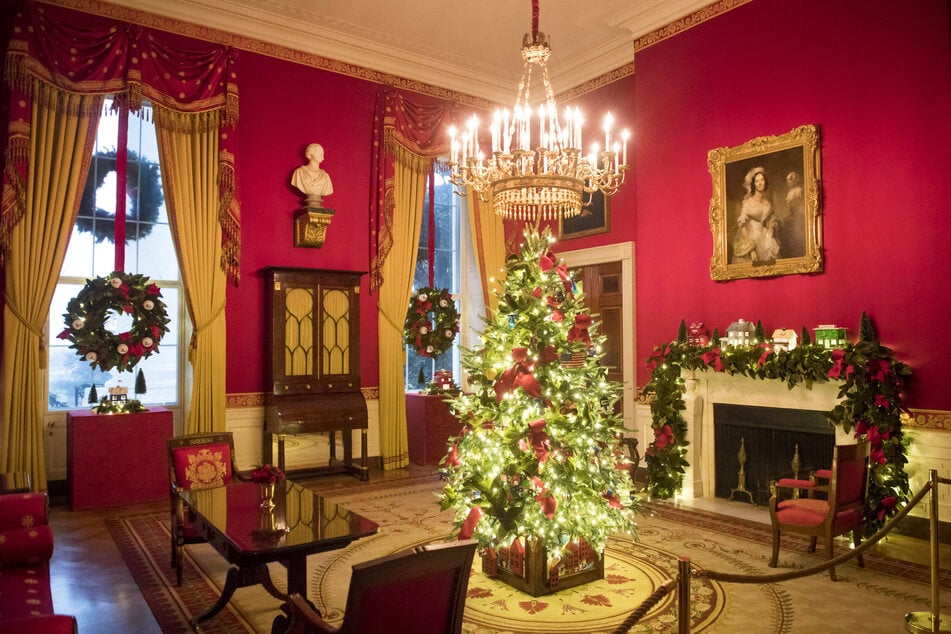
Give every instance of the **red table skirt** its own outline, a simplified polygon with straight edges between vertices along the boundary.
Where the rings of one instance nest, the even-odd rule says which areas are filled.
[[[449,410],[442,395],[414,394],[406,394],[407,430],[409,454],[411,462],[423,465],[436,465],[446,455],[448,438],[460,435],[461,425]]]
[[[68,474],[68,493],[70,509],[75,510],[107,507],[168,499],[169,483],[166,440],[173,435],[172,412],[162,407],[153,407],[143,413],[99,415],[88,411],[72,411],[67,414]]]

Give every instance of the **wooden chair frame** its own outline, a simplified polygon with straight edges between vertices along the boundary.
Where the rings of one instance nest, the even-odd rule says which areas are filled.
[[[390,634],[457,634],[461,632],[467,591],[476,545],[474,539],[426,545],[354,565],[343,621],[339,628],[334,628],[321,618],[319,611],[300,594],[292,594],[288,599],[289,626],[285,630],[282,625],[288,622],[283,616],[276,617],[272,633],[301,634],[325,633],[342,634],[363,634],[369,627],[360,620],[363,615],[375,613],[379,608],[373,604],[373,596],[389,587],[449,572],[452,582],[444,585],[449,597],[444,622],[435,630],[426,629],[419,623],[392,622],[387,628]],[[419,610],[423,611],[428,597],[419,597]]]
[[[851,531],[853,543],[856,547],[860,545],[868,488],[870,445],[866,440],[856,444],[835,446],[828,485],[821,485],[813,479],[812,487],[808,486],[808,482],[799,480],[771,482],[771,497],[769,506],[772,529],[772,555],[769,565],[773,567],[777,566],[781,533],[796,533],[811,536],[809,552],[815,552],[818,538],[823,538],[830,559],[834,558],[833,541],[835,537]],[[791,512],[816,517],[815,524],[791,523],[782,519]],[[809,492],[808,497],[785,499],[783,492],[804,489]],[[819,491],[826,490],[827,499],[814,498],[812,489]],[[858,477],[843,476],[843,469],[857,473],[858,468],[862,470]],[[834,566],[829,569],[831,581],[838,581]],[[860,554],[857,559],[859,566],[864,567],[864,562]]]
[[[198,535],[190,536],[186,534],[187,521],[183,502],[178,494],[182,488],[177,481],[174,459],[175,449],[227,443],[229,447],[232,478],[243,480],[247,479],[236,467],[233,434],[229,432],[210,432],[185,435],[171,438],[166,441],[169,473],[171,525],[171,566],[176,572],[176,586],[182,585],[184,545],[194,543],[201,543],[205,540]]]

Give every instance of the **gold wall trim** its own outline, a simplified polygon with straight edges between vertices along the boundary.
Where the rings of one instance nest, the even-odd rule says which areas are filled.
[[[720,0],[693,13],[639,38],[634,41],[633,54],[659,42],[679,34],[702,23],[752,1],[753,0]]]
[[[226,409],[241,408],[264,407],[264,393],[233,393],[226,395]]]
[[[226,395],[226,408],[230,409],[243,408],[257,408],[264,407],[265,403],[265,393],[230,393]],[[363,387],[361,392],[365,400],[379,400],[379,387]]]
[[[910,410],[909,414],[902,417],[902,423],[904,427],[911,429],[925,429],[947,431],[951,431],[951,411],[937,410]]]
[[[606,85],[634,74],[634,63],[632,62],[614,70],[587,81],[556,96],[556,101],[560,104],[587,93],[598,89]]]
[[[45,3],[126,22],[162,31],[170,32],[275,58],[409,91],[434,96],[484,110],[493,110],[497,106],[491,101],[424,83],[346,63],[313,54],[306,53],[255,39],[127,7],[122,7],[98,0],[40,0]]]

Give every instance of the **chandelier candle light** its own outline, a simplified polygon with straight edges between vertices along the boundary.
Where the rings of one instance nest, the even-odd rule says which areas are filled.
[[[618,141],[612,134],[613,118],[609,112],[604,119],[604,148],[594,143],[589,156],[581,155],[583,118],[579,108],[566,108],[563,123],[559,118],[547,68],[547,61],[551,52],[548,36],[538,30],[538,0],[532,0],[532,33],[524,35],[521,51],[523,66],[514,110],[495,111],[490,128],[492,152],[487,158],[480,147],[478,117],[471,117],[462,131],[450,126],[451,151],[450,158],[451,182],[458,187],[475,189],[483,203],[491,200],[494,211],[506,219],[529,220],[554,220],[578,215],[591,200],[591,195],[598,190],[607,196],[613,195],[623,183],[628,169],[627,154],[628,130],[623,130]],[[539,67],[545,90],[545,103],[537,107],[537,122],[533,125],[533,109],[529,104],[532,71],[535,66]],[[537,128],[538,138],[533,142],[532,127]]]

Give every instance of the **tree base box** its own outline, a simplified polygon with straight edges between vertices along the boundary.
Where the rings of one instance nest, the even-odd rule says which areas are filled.
[[[565,548],[563,556],[560,560],[550,559],[545,548],[536,540],[523,540],[516,538],[508,547],[486,548],[482,555],[482,570],[485,575],[503,582],[525,593],[535,597],[549,594],[604,578],[604,562],[603,553],[597,553],[583,540],[573,540]]]

